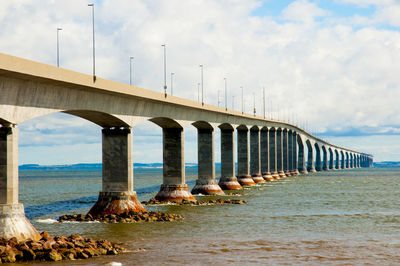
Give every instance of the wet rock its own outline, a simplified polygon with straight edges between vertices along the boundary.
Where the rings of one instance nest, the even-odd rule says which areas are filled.
[[[125,250],[118,245],[105,240],[97,240],[89,238],[85,238],[77,234],[73,234],[69,237],[62,236],[60,237],[51,237],[47,232],[43,232],[39,241],[28,240],[19,242],[15,239],[6,239],[0,238],[0,263],[10,263],[22,261],[57,261],[64,260],[85,259],[100,255],[115,255],[120,253]],[[80,219],[81,216],[77,215],[76,218]]]

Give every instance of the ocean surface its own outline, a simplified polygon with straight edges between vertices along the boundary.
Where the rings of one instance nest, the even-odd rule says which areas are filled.
[[[78,233],[88,237],[105,238],[123,245],[130,252],[115,256],[105,256],[88,260],[60,262],[56,265],[101,265],[117,262],[127,265],[179,265],[183,264],[198,265],[348,265],[400,265],[400,168],[372,168],[323,172],[292,177],[243,190],[236,196],[225,196],[232,198],[239,198],[249,202],[244,205],[187,206],[147,206],[148,211],[155,210],[182,214],[186,218],[181,222],[125,224],[78,223],[52,223],[61,214],[86,213],[95,202],[101,187],[101,169],[20,170],[20,201],[24,204],[27,216],[39,231],[47,231],[52,235],[68,235]],[[135,169],[135,188],[141,201],[150,199],[156,194],[162,181],[162,168],[149,168],[147,169]],[[195,182],[197,168],[187,168],[186,178],[191,190]]]

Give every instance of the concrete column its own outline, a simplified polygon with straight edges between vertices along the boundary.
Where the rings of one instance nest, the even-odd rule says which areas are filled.
[[[326,149],[324,148],[326,147],[322,148],[321,147],[323,154],[323,158],[322,169],[325,171],[329,170],[328,161],[328,153]]]
[[[289,169],[290,175],[294,175],[293,158],[293,136],[291,132],[288,132],[288,147],[289,165]]]
[[[111,127],[102,129],[102,190],[99,194],[98,200],[89,212],[93,217],[111,214],[119,214],[128,211],[145,211],[145,210],[141,203],[138,201],[136,193],[133,189],[133,169],[132,146],[132,133],[130,128]]]
[[[18,202],[19,185],[18,180],[18,127],[9,125],[0,127],[0,238],[10,238],[15,237],[19,240],[24,240],[30,238],[36,240],[40,239],[40,235],[37,231],[31,224],[25,216],[23,204]]]
[[[339,156],[337,151],[335,151],[335,159],[336,157],[335,163],[335,167],[336,169],[340,169],[340,167],[339,160],[340,162]]]
[[[277,154],[276,135],[276,131],[277,130],[273,129],[269,131],[269,151],[270,159],[269,161],[270,165],[270,169],[272,176],[274,179],[278,179],[280,178],[277,170]]]
[[[282,137],[283,145],[283,170],[285,174],[285,176],[289,177],[290,176],[289,165],[289,145],[288,136],[288,132],[286,129],[282,131],[283,139]]]
[[[307,167],[307,171],[310,172],[316,172],[314,162],[313,150],[313,146],[311,145],[310,144],[311,148],[309,146],[308,152]]]
[[[198,179],[196,182],[196,184],[192,190],[192,194],[215,195],[223,195],[225,194],[220,187],[215,177],[215,170],[214,147],[214,129],[202,129],[198,128]]]
[[[283,131],[281,130],[277,130],[277,142],[276,140],[277,146],[277,168],[280,178],[282,178],[286,177],[283,167],[284,162],[283,161]]]
[[[349,160],[350,158],[348,153],[346,153],[346,168],[350,168],[350,165]]]
[[[295,132],[293,132],[293,171],[294,175],[298,175],[299,173],[298,166],[297,149],[297,133]]]
[[[335,170],[334,160],[334,156],[333,151],[329,150],[328,149],[329,153],[329,159],[330,157],[329,164],[329,169],[334,170]]]
[[[300,145],[299,148],[298,168],[298,169],[301,174],[306,174],[309,172],[307,172],[305,156],[304,145]]]
[[[321,148],[320,150],[319,145],[318,148],[316,147],[315,146],[316,150],[316,156],[315,167],[316,171],[322,171],[321,153]]]
[[[237,180],[235,173],[235,169],[234,142],[235,144],[234,135],[234,129],[221,129],[221,177],[219,182],[219,186],[224,190],[235,190],[242,189],[242,187]]]
[[[260,167],[260,132],[258,128],[252,128],[250,131],[250,173],[255,183],[264,183],[265,181],[261,174]]]
[[[185,172],[184,149],[184,132],[182,128],[163,128],[163,182],[158,193],[155,198],[160,201],[179,202],[183,200],[192,201],[197,201],[188,190],[187,184],[185,182]]]
[[[261,153],[260,151],[261,163],[261,171],[263,178],[267,181],[273,181],[274,179],[271,174],[269,158],[270,157],[269,136],[269,130],[267,129],[262,129],[260,132],[260,145]]]
[[[238,145],[237,149],[238,155],[238,179],[239,183],[243,186],[248,186],[255,185],[255,183],[251,177],[249,173],[249,151],[248,130],[246,129],[238,129],[237,132]]]
[[[341,152],[340,156],[341,154],[340,158],[341,156],[341,167],[342,169],[346,169],[345,164],[345,158],[343,153]]]

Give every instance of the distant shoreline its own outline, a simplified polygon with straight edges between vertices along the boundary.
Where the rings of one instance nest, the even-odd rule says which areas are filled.
[[[52,170],[75,169],[102,169],[102,163],[80,163],[78,164],[52,165],[28,164],[24,164],[19,166],[19,170]],[[400,161],[384,161],[382,162],[374,162],[374,167],[400,167]],[[134,168],[162,168],[163,164],[161,163],[134,163]],[[197,163],[186,163],[185,168],[197,168]],[[220,167],[220,162],[216,163],[216,167]]]

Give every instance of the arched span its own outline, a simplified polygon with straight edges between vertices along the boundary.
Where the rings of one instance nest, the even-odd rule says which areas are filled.
[[[244,131],[248,130],[248,126],[242,124],[240,125],[235,129],[240,130],[246,130]]]
[[[107,127],[131,127],[127,123],[116,117],[112,115],[105,113],[96,111],[84,110],[68,110],[62,112],[65,113],[79,117],[80,117],[87,120],[92,122],[104,128]]]
[[[296,140],[298,147],[298,164],[297,162],[298,167],[298,171],[301,173],[307,173],[305,162],[305,153],[304,144],[302,139],[300,135],[301,134],[297,134],[297,136]]]
[[[313,151],[313,145],[312,145],[310,140],[308,139],[307,138],[306,143],[308,149],[307,164],[307,171],[310,172],[314,172],[315,170],[314,160]]]
[[[191,124],[198,129],[207,129],[212,130],[213,128],[211,124],[207,122],[203,121],[198,121]]]
[[[8,125],[11,123],[6,120],[1,118],[0,119],[0,126],[2,125],[5,126],[3,125]]]
[[[155,117],[157,118],[152,118],[148,120],[156,124],[162,128],[172,128],[183,129],[183,128],[179,123],[172,119],[164,117]]]
[[[346,165],[346,168],[350,168],[349,159],[349,153],[347,152],[345,153],[346,159],[345,157],[346,163],[345,161]]]
[[[234,130],[234,128],[231,124],[225,123],[218,126],[221,130]]]

